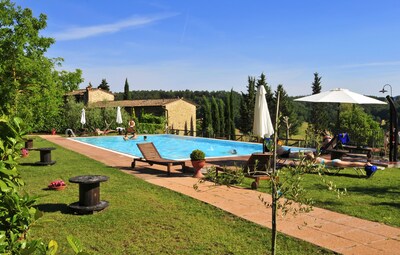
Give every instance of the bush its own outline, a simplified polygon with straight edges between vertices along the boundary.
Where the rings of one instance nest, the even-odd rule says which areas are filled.
[[[195,150],[194,149],[190,155],[191,160],[193,161],[204,160],[205,158],[205,153],[202,151],[198,149]]]

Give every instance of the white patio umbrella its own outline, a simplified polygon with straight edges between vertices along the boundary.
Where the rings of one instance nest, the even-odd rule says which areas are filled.
[[[81,120],[80,121],[82,125],[82,127],[86,124],[85,109],[82,109],[81,114]]]
[[[347,89],[337,88],[329,91],[323,92],[309,96],[303,97],[294,100],[296,101],[313,102],[328,103],[341,103],[364,104],[385,104],[387,103],[370,97],[369,97],[353,92]]]
[[[336,88],[329,91],[323,92],[309,96],[303,97],[294,100],[297,101],[310,102],[321,103],[339,103],[338,112],[338,118],[337,127],[339,132],[339,127],[340,123],[339,121],[340,103],[364,104],[385,104],[387,103],[370,97],[369,97],[353,92],[347,89],[340,88]]]
[[[118,105],[117,110],[116,122],[117,124],[121,124],[123,123],[121,111],[120,107]]]
[[[268,105],[265,97],[266,93],[264,86],[259,86],[258,90],[257,91],[256,99],[254,111],[253,132],[254,135],[264,138],[268,138],[272,135],[274,134],[274,130],[271,119],[270,114],[268,109]]]

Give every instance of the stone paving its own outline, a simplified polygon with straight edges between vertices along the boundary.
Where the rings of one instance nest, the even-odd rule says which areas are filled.
[[[110,166],[118,168],[127,173],[143,179],[153,184],[167,188],[205,202],[245,219],[269,228],[271,227],[271,209],[265,207],[261,201],[260,197],[267,201],[271,201],[271,197],[267,194],[249,189],[234,187],[216,186],[208,182],[202,183],[197,191],[192,187],[198,181],[187,174],[183,174],[179,171],[171,170],[171,176],[166,177],[166,167],[153,165],[153,166],[138,162],[135,170],[128,170],[132,161],[131,157],[79,143],[56,135],[43,135],[41,137],[61,146],[87,156]],[[291,216],[279,217],[277,225],[279,231],[287,235],[295,237],[342,254],[400,254],[400,228],[391,227],[383,224],[369,221],[346,215],[341,214],[318,208],[314,208],[312,212],[299,215],[295,217]]]

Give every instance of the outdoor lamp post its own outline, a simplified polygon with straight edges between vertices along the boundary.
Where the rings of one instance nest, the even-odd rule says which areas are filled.
[[[398,123],[397,112],[392,95],[392,86],[389,84],[385,84],[380,92],[383,93],[389,92],[385,89],[386,85],[390,87],[390,96],[386,96],[387,101],[388,100],[390,107],[390,121],[389,140],[389,161],[393,162],[397,162],[397,151],[399,139],[398,130]]]
[[[382,89],[383,90],[381,90],[378,92],[385,93],[389,91],[385,90],[385,87],[388,86],[390,87],[390,95],[392,98],[392,86],[389,84],[385,84]]]

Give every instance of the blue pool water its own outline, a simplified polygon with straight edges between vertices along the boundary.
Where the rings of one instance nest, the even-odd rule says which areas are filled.
[[[138,143],[149,142],[153,142],[162,157],[170,159],[189,159],[191,152],[195,149],[199,149],[205,152],[206,158],[236,156],[243,156],[250,155],[255,152],[262,152],[262,144],[258,143],[253,143],[215,139],[172,135],[147,135],[147,140],[144,141],[144,135],[139,135],[137,139],[124,141],[122,136],[87,137],[71,138],[71,139],[98,147],[137,157],[142,157],[141,153],[136,145]],[[286,149],[291,149],[291,152],[310,150],[316,151],[314,149],[306,148],[283,146]],[[236,150],[236,154],[231,153]]]
[[[147,140],[144,141],[143,135],[139,135],[136,140],[129,140],[125,141],[122,136],[87,137],[70,138],[74,140],[102,148],[134,156],[140,157],[142,156],[136,144],[146,142],[153,142],[162,157],[178,160],[179,159],[189,159],[191,152],[195,149],[199,149],[205,152],[207,158],[215,157],[240,156],[250,155],[255,152],[262,152],[262,144],[223,140],[173,135],[147,135]],[[231,154],[234,149],[237,154]]]

